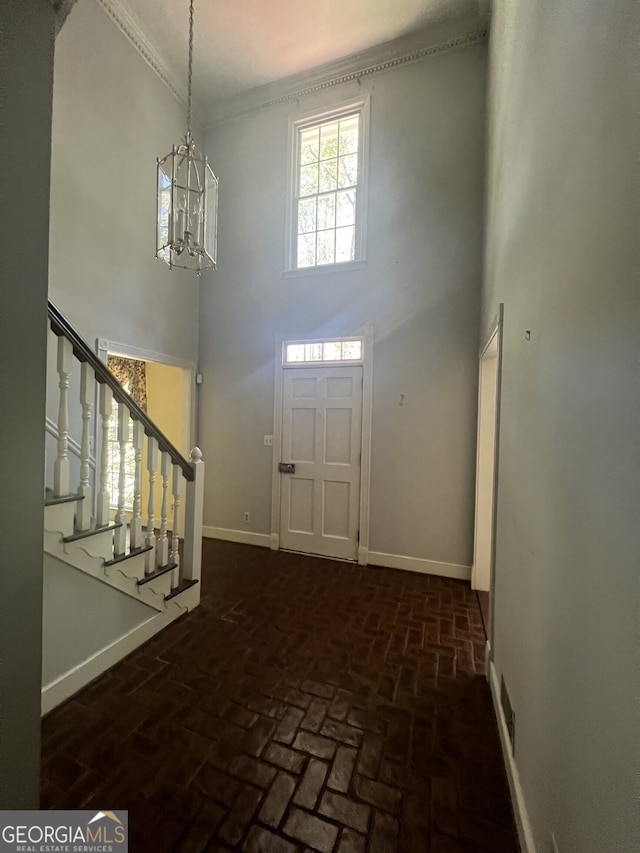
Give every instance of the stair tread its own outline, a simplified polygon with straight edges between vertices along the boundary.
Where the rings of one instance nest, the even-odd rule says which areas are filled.
[[[50,506],[70,502],[84,500],[84,495],[76,495],[72,494],[61,496],[55,496],[52,490],[47,489],[45,493],[45,506]]]
[[[141,546],[138,548],[129,550],[129,551],[121,555],[117,555],[113,558],[105,562],[103,566],[107,567],[119,563],[151,550],[153,546],[149,545],[145,546]]]
[[[176,568],[177,568],[177,564],[170,563],[165,566],[159,567],[155,571],[148,574],[145,574],[144,578],[137,581],[137,585],[141,586],[159,577]]]
[[[63,538],[63,542],[66,543],[83,539],[108,531],[112,531],[123,526],[121,523],[113,523],[102,527],[95,528],[85,531],[77,532]]]
[[[197,579],[193,579],[189,580],[182,580],[180,584],[176,588],[172,589],[169,593],[164,596],[164,600],[167,601],[175,597],[181,593],[195,585],[199,582]]]

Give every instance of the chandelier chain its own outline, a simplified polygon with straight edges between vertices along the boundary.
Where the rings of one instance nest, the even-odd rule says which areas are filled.
[[[188,66],[188,92],[187,115],[187,128],[188,138],[191,139],[192,133],[192,76],[193,54],[193,40],[194,18],[194,0],[190,0],[189,31],[189,43]]]

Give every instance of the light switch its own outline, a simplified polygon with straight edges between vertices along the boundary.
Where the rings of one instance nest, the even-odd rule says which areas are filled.
[[[273,446],[273,436],[271,435],[265,435],[264,438],[264,445],[267,446]]]

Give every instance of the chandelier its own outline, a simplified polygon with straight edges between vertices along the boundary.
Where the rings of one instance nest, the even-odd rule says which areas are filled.
[[[179,267],[196,271],[198,275],[204,270],[216,267],[217,233],[218,180],[207,161],[207,157],[198,151],[192,136],[192,83],[194,0],[190,0],[189,29],[187,127],[183,143],[173,146],[171,152],[157,161],[157,225],[156,256],[166,262],[170,268]]]

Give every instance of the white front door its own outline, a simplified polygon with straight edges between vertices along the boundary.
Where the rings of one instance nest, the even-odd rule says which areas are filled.
[[[362,408],[362,366],[294,368],[284,370],[281,462],[295,466],[295,471],[281,474],[280,548],[320,555],[353,560],[357,558],[360,493],[360,464]]]

